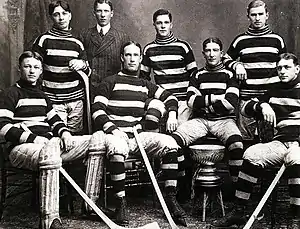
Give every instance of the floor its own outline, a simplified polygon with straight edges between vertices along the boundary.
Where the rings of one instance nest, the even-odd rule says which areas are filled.
[[[128,207],[130,215],[130,227],[132,228],[139,227],[152,222],[156,221],[159,225],[161,229],[166,228],[170,228],[161,208],[158,202],[153,207],[153,197],[149,191],[151,187],[145,189],[133,188],[128,191]],[[38,228],[38,210],[30,205],[30,193],[26,193],[14,198],[10,204],[5,210],[0,224],[0,228],[7,229],[17,229]],[[202,211],[201,207],[202,203],[201,198],[197,198],[196,201],[188,201],[182,204],[188,215],[188,228],[194,229],[201,229],[210,228],[210,222],[215,219],[221,216],[221,210],[218,204],[215,203],[208,209],[206,222],[202,222]],[[82,201],[79,195],[75,195],[75,213],[71,215],[62,214],[62,220],[66,227],[72,229],[96,229],[109,228],[102,222],[94,221],[86,219],[81,213],[81,207]],[[280,213],[276,215],[276,229],[286,228],[286,217],[288,214],[287,190],[283,190],[278,198],[284,200],[277,205],[277,212]],[[264,210],[266,217],[262,220],[258,222],[255,222],[252,228],[270,228],[270,207],[268,203]],[[233,207],[232,203],[226,199],[226,184],[223,184],[225,203],[225,212],[229,212]],[[259,198],[254,197],[255,201],[251,203],[253,209],[254,209]],[[109,207],[112,207],[112,197],[109,200]],[[179,227],[180,229],[186,227]]]

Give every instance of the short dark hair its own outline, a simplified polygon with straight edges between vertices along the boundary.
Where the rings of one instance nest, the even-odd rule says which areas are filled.
[[[217,37],[210,37],[205,40],[204,41],[202,45],[204,51],[204,48],[205,50],[207,44],[210,43],[215,43],[219,45],[220,46],[220,50],[223,50],[223,45],[221,40]]]
[[[132,44],[136,46],[140,49],[140,55],[142,52],[142,46],[140,45],[141,44],[135,41],[129,40],[131,41],[129,41],[125,43],[121,46],[120,52],[123,56],[124,52],[125,47],[126,47]]]
[[[261,0],[254,0],[250,2],[247,8],[247,13],[249,16],[250,9],[262,6],[264,6],[264,7],[267,13],[268,11],[267,6],[265,2]]]
[[[43,63],[43,60],[42,56],[38,53],[33,51],[24,51],[19,57],[19,65],[21,65],[24,59],[27,58],[34,58],[38,60],[42,63]]]
[[[165,9],[158,9],[155,13],[154,11],[153,18],[153,19],[154,24],[158,16],[163,15],[168,15],[169,18],[172,23],[172,15],[170,11]]]
[[[66,1],[60,0],[58,1],[54,1],[49,4],[49,12],[48,10],[50,17],[53,13],[55,8],[59,6],[60,6],[66,11],[71,13],[71,10],[69,5]]]
[[[291,59],[293,60],[294,65],[298,65],[299,64],[297,56],[292,53],[282,53],[281,55],[280,53],[279,60],[278,59],[277,63],[282,59],[288,60]]]
[[[109,5],[111,9],[112,12],[113,10],[113,5],[111,1],[109,0],[95,0],[94,3],[94,11],[96,8],[97,4],[101,4],[105,3]]]

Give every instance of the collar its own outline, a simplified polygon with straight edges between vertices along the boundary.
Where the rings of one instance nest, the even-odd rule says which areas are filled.
[[[246,30],[246,34],[257,36],[259,36],[272,33],[272,31],[270,29],[268,24],[267,23],[264,27],[259,29],[253,28],[249,26],[247,32]]]
[[[210,71],[218,71],[224,69],[225,69],[225,67],[222,61],[220,63],[214,66],[206,64],[205,66],[205,70]]]
[[[17,81],[16,84],[18,87],[25,88],[37,88],[37,85],[33,85],[27,81],[23,79],[21,79]]]
[[[134,77],[138,78],[138,71],[131,72],[125,69],[122,69],[118,74],[118,75],[123,76],[127,76]]]
[[[156,35],[155,43],[160,44],[167,44],[177,41],[177,39],[172,32],[171,32],[169,36],[166,37],[162,37],[157,34]]]
[[[64,37],[68,37],[72,36],[72,31],[71,27],[69,30],[61,30],[54,27],[52,27],[49,31],[49,33],[55,36]]]
[[[282,88],[285,89],[289,89],[293,88],[298,85],[299,87],[300,79],[300,75],[298,75],[297,78],[296,78],[293,80],[286,83],[281,83]]]
[[[110,23],[108,24],[106,26],[102,27],[98,24],[97,23],[97,27],[96,25],[98,33],[100,33],[101,27],[104,35],[108,33],[108,32],[111,27]]]

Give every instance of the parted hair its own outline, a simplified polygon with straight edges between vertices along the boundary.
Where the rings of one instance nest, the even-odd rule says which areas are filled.
[[[109,0],[95,0],[94,3],[94,11],[96,8],[97,4],[101,4],[105,3],[109,5],[112,11],[113,11],[113,5],[111,1]]]
[[[125,43],[121,46],[120,52],[123,56],[125,47],[129,46],[129,45],[133,44],[139,48],[140,50],[140,55],[142,51],[142,47],[139,42],[134,41],[130,40],[132,41],[129,41]]]
[[[153,17],[153,22],[155,23],[156,20],[158,16],[163,15],[168,15],[169,18],[172,23],[172,15],[170,11],[165,9],[158,9],[158,10],[154,12]]]
[[[220,46],[220,50],[223,50],[223,45],[221,40],[217,37],[210,37],[205,40],[203,42],[202,46],[203,50],[205,49],[207,44],[210,43],[215,43],[219,45]]]
[[[284,53],[280,54],[278,62],[282,59],[288,60],[291,59],[293,60],[294,65],[298,65],[299,64],[297,56],[292,53]]]
[[[247,13],[249,16],[250,9],[262,6],[264,6],[264,7],[267,13],[268,11],[268,10],[265,2],[261,0],[253,0],[255,1],[251,1],[248,6],[247,9]]]
[[[19,60],[19,65],[21,65],[24,59],[27,58],[34,58],[38,60],[42,63],[43,63],[43,59],[41,55],[39,53],[32,51],[24,51],[19,57],[18,62]]]
[[[66,11],[71,13],[70,5],[65,1],[61,0],[57,1],[54,1],[49,4],[49,8],[48,10],[50,17],[53,13],[55,8],[59,6],[60,6]]]

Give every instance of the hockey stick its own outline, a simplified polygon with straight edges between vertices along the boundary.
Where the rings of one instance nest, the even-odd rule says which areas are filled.
[[[161,205],[169,223],[172,229],[179,229],[177,225],[175,223],[168,209],[162,194],[156,179],[150,163],[146,153],[141,143],[141,141],[137,132],[135,128],[133,128],[133,132],[140,151],[146,167],[155,190]]]
[[[65,170],[62,166],[59,170],[61,173],[65,178],[78,193],[85,201],[94,211],[107,225],[110,229],[126,229],[126,227],[123,227],[116,224],[105,215],[97,206],[83,191],[77,184],[70,176]],[[157,222],[152,222],[154,223],[147,224],[141,227],[133,228],[128,228],[131,229],[160,229],[160,228]],[[21,123],[20,126],[24,130],[30,132],[31,132],[27,126],[23,123]]]
[[[83,191],[77,184],[61,166],[60,171],[61,173],[66,179],[73,187],[84,200],[94,211],[107,225],[110,229],[130,229],[129,228],[120,226],[116,224],[101,211],[97,206]],[[152,222],[154,223],[147,224],[143,226],[135,228],[138,229],[160,229],[160,228],[157,222]],[[131,229],[135,229],[134,228],[131,228]]]
[[[82,71],[80,70],[76,72],[82,77],[85,87],[86,103],[86,111],[87,119],[88,133],[91,134],[92,134],[92,124],[91,115],[90,100],[90,96],[89,81],[89,77]]]
[[[258,205],[247,222],[243,229],[250,229],[252,225],[257,217],[262,208],[266,202],[274,188],[283,174],[286,168],[284,164],[283,164],[273,180],[271,184],[268,188],[266,192],[260,201]]]

